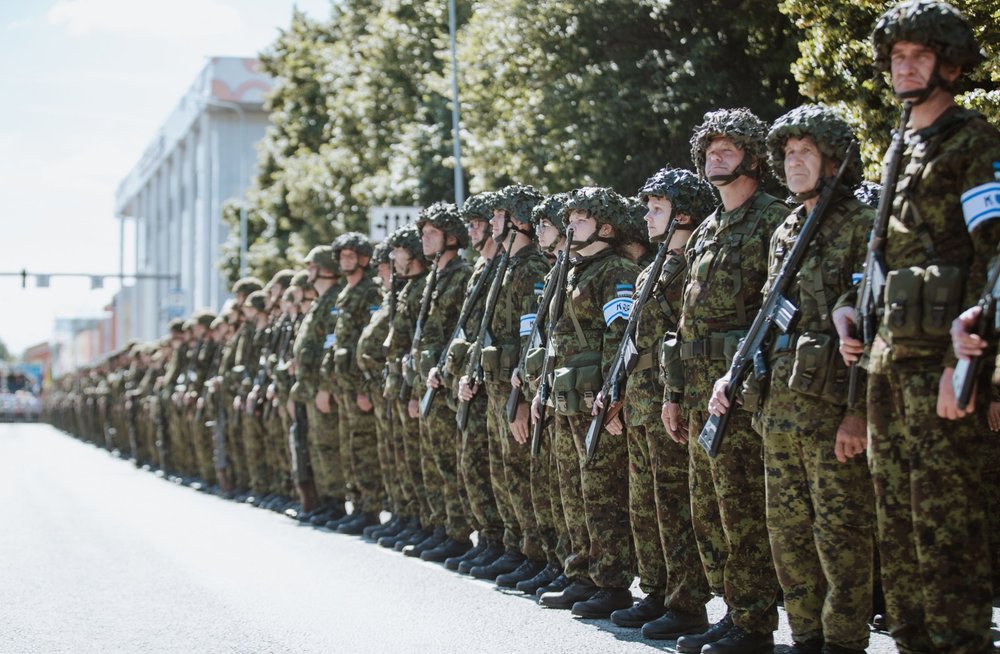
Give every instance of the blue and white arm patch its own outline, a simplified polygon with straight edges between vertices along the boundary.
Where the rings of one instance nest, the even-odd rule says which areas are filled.
[[[519,330],[519,336],[523,337],[530,336],[534,326],[537,317],[537,313],[532,313],[528,314],[525,314],[520,317]]]
[[[374,314],[378,311],[380,307],[377,305],[370,305],[369,310],[370,310],[370,314]]]
[[[962,208],[967,228],[970,233],[979,226],[993,219],[1000,218],[1000,181],[994,181],[985,183],[963,193],[961,197]]]
[[[534,283],[534,295],[540,297],[543,293],[544,288],[544,284],[540,282]]]
[[[333,348],[336,344],[336,333],[331,333],[326,335],[324,342],[323,349],[329,349]]]
[[[627,321],[630,315],[633,304],[632,297],[619,297],[610,301],[603,306],[603,310],[605,322],[609,326],[617,319],[621,318]]]
[[[616,284],[616,297],[631,297],[634,292],[634,285],[629,283],[624,283],[620,284]]]
[[[852,275],[852,285],[859,285],[863,278],[863,272],[853,272]]]
[[[339,311],[337,307],[332,307],[330,310],[329,315],[334,316],[336,316],[335,317],[339,315]]]

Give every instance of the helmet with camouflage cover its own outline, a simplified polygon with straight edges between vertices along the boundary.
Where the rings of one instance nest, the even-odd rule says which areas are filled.
[[[308,270],[301,270],[296,272],[292,278],[289,285],[291,287],[297,287],[305,289],[310,287]]]
[[[255,291],[263,289],[263,282],[259,279],[255,277],[245,277],[238,280],[232,287],[231,292],[235,294],[241,294],[246,296]]]
[[[391,247],[388,242],[388,238],[373,246],[372,263],[377,264],[388,264],[390,260]]]
[[[360,257],[372,257],[373,247],[367,236],[359,232],[347,232],[337,237],[333,242],[331,246],[338,256],[341,250],[352,250]]]
[[[453,245],[445,244],[445,249],[457,249],[467,247],[469,239],[467,228],[461,217],[457,208],[453,203],[439,201],[422,210],[419,214],[416,223],[418,231],[422,233],[424,225],[430,225],[442,231],[446,236],[453,236],[457,242]]]
[[[880,185],[870,181],[863,180],[853,192],[855,198],[860,202],[876,209],[880,200],[881,190]]]
[[[419,232],[415,224],[408,224],[399,228],[388,237],[387,242],[391,248],[401,248],[407,251],[414,260],[425,260]]]
[[[648,203],[650,196],[665,198],[671,203],[671,219],[678,215],[687,215],[691,221],[683,225],[678,224],[676,230],[692,230],[711,214],[718,203],[717,195],[713,187],[700,176],[685,169],[666,166],[648,179],[638,191],[638,196],[643,203]],[[651,242],[657,242],[666,237],[666,231],[663,234],[650,238]]]
[[[185,328],[185,320],[181,318],[176,318],[168,321],[168,329],[171,336],[181,336]]]
[[[765,174],[765,149],[764,144],[767,132],[767,125],[748,109],[744,108],[721,109],[705,113],[702,124],[696,127],[690,140],[692,161],[698,174],[705,177],[706,152],[713,139],[723,136],[745,151],[743,160],[731,174],[711,176],[710,181],[726,185],[743,175],[762,180]],[[757,163],[756,171],[753,167],[755,159]]]
[[[498,210],[503,211],[508,218],[504,229],[495,240],[502,241],[506,240],[509,230],[514,230],[534,240],[535,234],[530,226],[532,210],[542,199],[542,195],[532,186],[515,184],[507,186],[495,194],[492,204],[494,211]]]
[[[467,223],[475,220],[479,220],[488,222],[491,218],[494,204],[495,192],[487,191],[473,195],[465,200],[460,211],[462,219]]]
[[[625,198],[626,205],[627,217],[619,233],[621,243],[636,243],[649,244],[648,232],[645,221],[645,216],[647,212],[647,208],[643,202],[637,197]]]
[[[198,324],[202,325],[203,327],[210,328],[213,322],[218,316],[212,311],[208,309],[201,309],[192,314],[191,319]]]
[[[335,273],[339,273],[339,265],[337,258],[334,254],[334,248],[329,245],[322,245],[314,247],[304,258],[304,263],[316,265],[318,267],[329,272]]]
[[[243,304],[243,308],[252,308],[261,313],[266,312],[266,307],[267,295],[262,291],[255,291],[249,295]]]
[[[563,192],[547,196],[532,209],[532,224],[537,231],[543,219],[554,227],[558,234],[549,245],[542,248],[546,253],[554,255],[556,250],[566,233],[566,228],[563,219],[563,210],[568,194]]]
[[[816,145],[825,161],[832,161],[837,167],[841,165],[852,143],[856,142],[853,131],[848,124],[831,109],[823,105],[807,104],[793,109],[777,119],[772,126],[767,137],[767,146],[772,172],[783,184],[787,185],[784,167],[785,158],[784,147],[790,138],[810,138]],[[862,162],[856,146],[847,164],[843,179],[844,186],[853,187],[861,181]],[[800,202],[818,195],[824,181],[820,179],[815,188],[807,192],[793,194],[793,199]]]
[[[970,24],[962,13],[948,3],[935,0],[908,0],[885,12],[878,20],[871,37],[876,69],[883,71],[889,70],[892,48],[895,43],[904,41],[931,47],[937,55],[937,67],[941,64],[959,66],[963,74],[970,71],[987,58],[976,40]],[[935,72],[926,89],[900,94],[901,98],[915,98],[918,103],[927,97],[936,85],[947,87],[935,67]]]
[[[295,274],[294,270],[286,269],[282,269],[274,274],[268,284],[270,286],[278,286],[283,289],[287,289],[290,285]]]
[[[597,222],[597,228],[592,235],[583,241],[574,239],[570,244],[571,249],[580,249],[596,241],[601,241],[612,243],[620,239],[621,233],[627,226],[629,219],[629,214],[626,199],[609,187],[584,187],[570,191],[563,210],[563,222],[568,226],[571,214],[576,210],[584,211]],[[599,227],[605,224],[611,225],[615,231],[615,236],[608,238],[599,236]]]

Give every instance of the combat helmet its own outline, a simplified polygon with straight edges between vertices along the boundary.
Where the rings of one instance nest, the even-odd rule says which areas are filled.
[[[452,203],[439,201],[422,210],[419,214],[416,222],[417,232],[422,232],[423,226],[427,224],[441,230],[446,236],[453,236],[457,242],[453,245],[445,244],[445,250],[451,249],[455,250],[466,247],[469,241],[468,232],[456,206]]]
[[[531,186],[514,184],[507,186],[494,195],[492,204],[494,210],[502,210],[508,218],[503,231],[495,240],[502,241],[506,240],[509,230],[513,230],[534,239],[535,235],[530,226],[532,210],[542,199],[541,193]]]
[[[416,261],[426,262],[423,252],[422,244],[419,233],[415,224],[408,224],[399,228],[388,237],[387,242],[391,248],[401,248],[407,251],[412,259]]]
[[[256,291],[248,295],[242,306],[245,308],[252,308],[260,313],[264,313],[266,310],[267,295],[262,291]]]
[[[625,198],[627,217],[619,233],[619,241],[623,243],[635,243],[648,244],[650,241],[648,237],[648,232],[645,221],[645,216],[647,212],[647,208],[643,202],[637,197]]]
[[[566,228],[563,218],[563,211],[565,203],[568,197],[568,193],[558,193],[544,197],[532,210],[531,217],[532,226],[537,230],[543,220],[547,220],[557,231],[560,237],[564,237],[566,233]],[[549,254],[553,254],[558,245],[560,239],[556,238],[548,247],[544,248]]]
[[[298,287],[304,289],[306,289],[310,287],[308,270],[301,270],[296,272],[292,278],[289,285],[291,287]]]
[[[270,286],[278,286],[286,290],[290,285],[295,274],[294,270],[286,269],[282,269],[274,274],[268,284]]]
[[[255,277],[245,277],[238,280],[233,286],[231,290],[232,294],[242,294],[245,296],[255,291],[262,289],[264,284],[261,280]]]
[[[375,265],[384,264],[388,264],[390,261],[391,246],[390,246],[387,238],[374,246],[371,260]]]
[[[584,187],[572,191],[567,198],[563,211],[563,221],[568,227],[570,216],[573,211],[580,210],[584,211],[597,222],[597,228],[591,236],[582,241],[575,239],[570,243],[570,249],[579,249],[597,241],[612,243],[617,240],[623,230],[627,228],[629,217],[626,199],[609,187]],[[610,224],[615,229],[615,237],[607,238],[598,236],[599,229],[602,224]]]
[[[767,125],[747,108],[721,109],[705,113],[702,124],[696,127],[690,140],[692,161],[699,176],[705,176],[706,152],[712,140],[718,137],[725,137],[744,150],[744,159],[731,174],[714,176],[710,181],[726,185],[736,180],[739,176],[744,175],[761,180],[765,174],[765,148],[764,144],[767,132]],[[756,172],[751,166],[755,158],[759,162]]]
[[[700,176],[686,169],[668,167],[658,171],[644,183],[638,191],[638,197],[647,204],[650,196],[666,198],[671,204],[671,220],[678,215],[687,215],[690,219],[689,223],[682,225],[678,224],[675,229],[683,231],[692,230],[711,214],[718,202],[714,188]],[[665,231],[663,234],[651,237],[650,242],[659,243],[667,236]]]
[[[860,202],[873,208],[877,208],[880,200],[881,192],[881,186],[871,181],[863,180],[853,192],[855,198]]]
[[[927,86],[923,89],[897,94],[902,99],[913,99],[917,104],[926,99],[937,85],[952,90],[937,72],[941,64],[959,66],[963,74],[974,70],[986,57],[976,40],[971,26],[963,14],[950,4],[935,0],[908,0],[885,12],[878,20],[871,37],[875,65],[878,70],[885,71],[890,69],[891,52],[894,44],[901,41],[916,43],[932,48],[937,56],[935,71]]]
[[[495,192],[485,191],[472,196],[465,200],[460,211],[462,219],[466,223],[467,227],[474,221],[482,221],[488,223],[492,217]],[[490,231],[488,228],[483,230],[483,234],[479,241],[471,244],[476,251],[482,250],[487,241],[490,236]]]
[[[329,245],[322,245],[314,247],[304,258],[304,263],[313,264],[322,269],[334,273],[339,273],[339,264],[334,253],[334,248]]]
[[[856,142],[853,131],[847,123],[828,107],[814,104],[806,104],[793,109],[777,119],[772,126],[768,134],[766,143],[772,172],[783,184],[787,185],[784,169],[784,148],[789,138],[798,138],[809,137],[816,145],[825,160],[832,160],[838,168],[842,163],[851,145]],[[862,179],[862,163],[857,147],[855,147],[847,164],[843,179],[843,185],[854,188]],[[793,194],[792,200],[800,202],[818,195],[823,187],[822,177],[815,188],[808,192]]]
[[[338,257],[341,250],[349,250],[353,251],[360,257],[366,257],[371,258],[373,251],[373,247],[366,235],[356,231],[343,233],[335,239],[331,245],[332,249],[336,252]]]

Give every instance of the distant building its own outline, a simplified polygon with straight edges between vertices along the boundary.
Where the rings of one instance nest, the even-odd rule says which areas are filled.
[[[128,319],[119,316],[119,326],[128,325],[118,335],[121,343],[130,338],[149,340],[162,336],[171,317],[186,315],[200,306],[218,309],[229,293],[217,266],[219,247],[229,233],[221,221],[221,208],[226,199],[242,197],[256,169],[255,143],[263,137],[269,120],[262,104],[273,83],[270,77],[258,71],[257,59],[214,57],[208,63],[162,127],[137,164],[118,186],[115,204],[116,215],[135,220],[135,270],[138,275],[169,275],[171,279],[138,279],[133,292],[122,298],[131,311]]]

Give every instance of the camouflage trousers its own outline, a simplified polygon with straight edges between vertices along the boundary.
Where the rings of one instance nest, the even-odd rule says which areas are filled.
[[[546,557],[542,548],[531,495],[530,474],[530,448],[515,441],[510,431],[506,413],[506,405],[511,389],[510,383],[496,382],[487,382],[486,387],[489,411],[494,420],[495,431],[490,431],[490,468],[494,491],[499,506],[504,505],[500,515],[504,516],[505,531],[504,544],[513,547],[533,561],[544,561]]]
[[[504,535],[504,525],[498,509],[491,480],[488,430],[487,426],[488,400],[482,392],[473,397],[469,410],[469,421],[465,431],[461,434],[458,444],[459,482],[463,500],[466,504],[466,514],[471,516],[470,521],[479,534],[479,540],[501,541]]]
[[[699,612],[712,597],[699,556],[697,542],[692,525],[689,484],[687,447],[672,441],[658,421],[654,424],[628,426],[628,477],[630,522],[635,546],[640,588],[648,594],[664,595],[666,608],[688,613]]]
[[[402,490],[405,500],[404,515],[419,517],[421,524],[425,527],[432,524],[431,506],[425,493],[421,463],[419,421],[410,417],[408,411],[408,404],[393,397],[393,416],[395,420],[393,434],[396,465],[402,484]]]
[[[331,413],[323,413],[317,408],[313,399],[307,399],[306,404],[308,415],[308,451],[317,493],[321,503],[331,502],[338,503],[343,502],[346,496],[346,492],[342,461],[340,456],[338,428],[338,413],[332,402]]]
[[[341,394],[339,407],[340,423],[340,455],[345,476],[355,509],[368,513],[376,513],[380,511],[384,501],[384,494],[380,478],[375,430],[376,420],[373,410],[365,412],[358,407],[355,394]]]
[[[377,394],[371,394],[376,422],[376,450],[382,485],[387,499],[387,504],[386,508],[396,516],[402,516],[401,512],[405,503],[395,465],[395,458],[392,443],[392,423],[391,410],[383,399]]]
[[[424,471],[425,487],[429,478],[434,478],[439,487],[440,507],[435,513],[440,513],[443,508],[443,522],[433,524],[443,524],[449,537],[458,540],[466,540],[471,532],[469,517],[463,504],[458,473],[458,433],[455,412],[450,409],[443,398],[432,405],[426,420],[421,419],[421,445],[424,452]],[[421,382],[416,388],[421,398],[426,388]]]
[[[271,476],[269,483],[271,491],[288,497],[292,494],[291,475],[291,464],[288,447],[288,436],[290,425],[286,408],[282,406],[276,407],[272,405],[268,417],[265,421],[266,446]]]
[[[445,481],[435,461],[437,442],[442,438],[440,434],[434,433],[442,429],[453,432],[454,418],[449,425],[440,412],[440,405],[435,405],[434,412],[427,420],[408,418],[419,422],[419,445],[421,476],[423,483],[423,494],[429,509],[429,521],[424,523],[424,527],[446,527],[448,519],[445,503]],[[424,385],[418,381],[413,386],[413,395],[418,398],[423,396]]]
[[[772,430],[765,434],[764,443],[767,501],[767,524],[774,564],[783,593],[784,603],[793,637],[797,643],[819,638],[829,644],[856,650],[866,649],[869,639],[868,621],[872,614],[874,501],[866,457],[859,454],[844,464],[837,461],[834,448],[836,432],[841,420],[840,411],[835,411],[823,429],[784,433]],[[828,407],[816,407],[806,398],[801,398],[800,409],[820,417]]]
[[[562,562],[565,575],[570,579],[576,581],[591,581],[590,572],[590,537],[587,525],[586,511],[581,481],[581,473],[574,432],[574,426],[568,417],[555,415],[550,408],[548,413],[553,419],[553,450],[556,462],[555,472],[558,484],[558,502],[562,510],[562,515],[568,540],[568,553]]]
[[[246,458],[245,429],[246,415],[242,408],[238,411],[233,409],[231,400],[227,405],[230,419],[226,426],[226,450],[234,484],[237,489],[248,489],[250,484],[250,476]]]
[[[691,497],[692,521],[709,582],[713,587],[720,572],[723,595],[735,625],[754,633],[773,632],[777,627],[777,606],[778,585],[770,552],[765,513],[765,485],[761,438],[752,430],[750,412],[734,408],[721,450],[715,458],[710,458],[696,440],[709,413],[701,411],[689,411],[689,485]]]
[[[882,576],[891,631],[900,652],[991,652],[991,582],[981,468],[985,452],[980,417],[970,416],[958,421],[945,421],[935,415],[941,369],[939,360],[895,361],[887,373],[868,375],[869,452],[875,493],[877,526]]]
[[[247,469],[249,476],[249,486],[254,495],[261,497],[268,492],[268,482],[269,471],[265,446],[265,427],[259,414],[252,408],[248,411],[244,409],[242,418],[243,422],[244,449]]]
[[[295,484],[302,484],[315,481],[309,454],[309,435],[311,428],[310,420],[311,414],[304,403],[295,403],[294,410],[298,413],[305,412],[305,420],[300,425],[296,414],[288,417],[289,428],[287,445],[289,456],[291,477]]]
[[[569,552],[569,542],[558,494],[558,484],[555,469],[555,457],[553,445],[554,434],[551,427],[542,430],[539,452],[536,457],[530,457],[530,488],[532,505],[545,561],[558,567],[562,567],[562,562]],[[530,440],[528,446],[530,455]]]
[[[205,424],[210,421],[214,425],[213,407],[207,405],[201,412],[197,411],[192,421],[192,433],[195,459],[199,476],[208,484],[215,484],[217,480],[214,463],[214,450],[212,436],[212,429]]]

